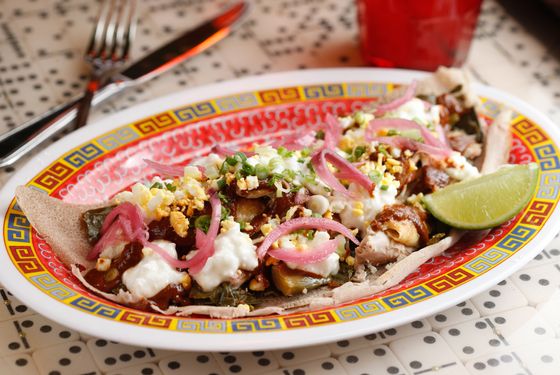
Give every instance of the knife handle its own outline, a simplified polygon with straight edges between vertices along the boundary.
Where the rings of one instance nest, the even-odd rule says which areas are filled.
[[[67,104],[57,107],[34,119],[4,134],[0,135],[0,168],[7,167],[12,165],[28,153],[72,124],[77,114],[77,106],[82,98],[78,97]],[[92,107],[97,105],[124,89],[128,85],[120,83],[111,83],[98,91],[95,95],[91,103]]]

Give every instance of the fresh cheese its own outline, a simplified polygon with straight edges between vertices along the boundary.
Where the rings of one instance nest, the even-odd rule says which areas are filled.
[[[123,273],[122,280],[128,291],[137,296],[148,298],[152,297],[169,285],[181,283],[186,275],[185,273],[177,271],[161,256],[148,247],[142,249],[143,256],[142,260],[135,266],[130,268]],[[170,256],[176,259],[177,255],[174,243],[163,240],[157,240],[152,242],[160,247]]]
[[[330,202],[330,210],[335,213],[339,213],[342,224],[352,229],[357,228],[363,233],[379,212],[381,212],[386,205],[391,205],[396,203],[398,183],[391,179],[384,178],[388,180],[376,185],[371,197],[364,189],[353,183],[349,184],[349,191],[356,195],[359,199],[350,199],[338,193],[331,197]],[[382,189],[381,186],[387,187]]]
[[[446,168],[445,171],[449,176],[456,180],[462,181],[471,179],[479,177],[480,173],[476,167],[469,163],[469,162],[464,156],[457,152],[454,152],[448,160],[451,167]]]
[[[214,244],[215,252],[207,261],[203,269],[192,277],[204,291],[210,291],[214,289],[223,282],[231,280],[236,274],[238,270],[253,271],[258,265],[258,259],[256,253],[256,248],[248,234],[240,231],[240,224],[230,220],[225,220],[222,229],[226,229],[216,237]],[[192,252],[193,256],[197,252]]]
[[[332,252],[328,257],[321,261],[308,264],[301,264],[286,262],[287,266],[292,269],[297,269],[325,277],[338,273],[339,269],[339,256],[336,252]],[[308,240],[305,236],[300,235],[284,236],[279,240],[279,247],[284,248],[290,248],[299,249],[293,251],[302,251],[311,250],[331,239],[328,233],[324,231],[317,231],[312,240]]]
[[[383,115],[384,118],[397,118],[411,120],[432,129],[440,123],[440,107],[436,105],[433,105],[428,108],[425,107],[425,102],[417,98],[413,98],[394,110],[388,112]]]

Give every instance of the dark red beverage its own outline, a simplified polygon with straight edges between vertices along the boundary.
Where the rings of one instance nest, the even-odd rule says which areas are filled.
[[[362,52],[366,61],[373,65],[381,67],[396,67],[426,70],[435,70],[439,65],[450,66],[459,66],[463,64],[467,56],[480,8],[481,0],[357,0]]]

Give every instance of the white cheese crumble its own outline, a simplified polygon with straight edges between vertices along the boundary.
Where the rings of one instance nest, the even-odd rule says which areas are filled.
[[[115,196],[115,200],[117,203],[130,202],[139,206],[148,220],[158,220],[163,216],[162,214],[175,199],[175,194],[165,189],[153,188],[149,188],[141,183],[137,183],[131,187],[131,191],[123,191]]]
[[[432,126],[439,124],[440,118],[440,107],[436,105],[431,106],[430,109],[426,110],[424,102],[417,98],[413,98],[394,110],[388,112],[383,115],[384,118],[400,118],[415,121],[425,126],[431,125]]]
[[[341,194],[337,193],[331,198],[331,211],[335,213],[339,213],[342,224],[350,228],[357,228],[364,232],[375,217],[387,205],[391,205],[396,203],[397,190],[398,184],[392,183],[387,184],[387,190],[380,189],[381,184],[377,184],[371,197],[365,190],[354,183],[349,184],[349,191],[357,195],[360,198],[356,200],[349,199]]]
[[[224,159],[215,153],[211,153],[205,157],[196,160],[191,163],[195,166],[200,166],[204,167],[205,171],[204,173],[207,177],[211,179],[215,179],[220,177],[219,171]]]
[[[134,295],[148,298],[152,297],[171,284],[176,284],[181,282],[185,276],[185,273],[176,271],[165,259],[148,247],[144,247],[142,251],[143,257],[141,261],[135,266],[125,271],[122,276],[123,283],[130,292]],[[152,242],[165,250],[167,254],[174,258],[178,258],[174,243],[163,240],[157,240]]]
[[[256,253],[256,248],[248,234],[240,231],[239,223],[227,220],[228,224],[228,230],[218,235],[214,243],[215,253],[209,258],[201,271],[195,275],[191,275],[204,291],[210,291],[214,289],[224,281],[228,281],[236,275],[238,269],[250,271],[255,269],[258,265],[258,259]]]
[[[292,269],[297,269],[325,277],[329,276],[329,275],[338,273],[339,269],[339,255],[335,252],[333,252],[325,259],[319,262],[307,264],[300,264],[288,262],[285,262],[288,267]],[[324,231],[319,231],[315,233],[313,240],[309,240],[300,234],[295,239],[291,236],[285,236],[280,239],[279,242],[280,247],[285,248],[296,248],[301,251],[306,251],[306,249],[312,249],[324,243],[330,239],[330,237],[328,233]]]
[[[476,167],[469,163],[469,162],[464,156],[457,152],[455,152],[449,157],[450,163],[453,167],[446,168],[445,171],[449,176],[456,180],[462,181],[463,180],[467,180],[479,177],[480,173]]]

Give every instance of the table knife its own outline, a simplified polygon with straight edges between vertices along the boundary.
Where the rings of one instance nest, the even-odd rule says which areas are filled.
[[[139,85],[157,76],[205,50],[227,36],[245,19],[250,7],[244,0],[232,6],[218,16],[184,33],[173,40],[129,65],[112,77],[108,84],[97,92],[92,101],[92,106],[95,106],[127,88]],[[12,130],[0,135],[0,168],[10,166],[43,142],[67,128],[74,121],[77,111],[77,105],[82,97],[76,97],[71,102],[52,109],[43,115],[28,122]]]

